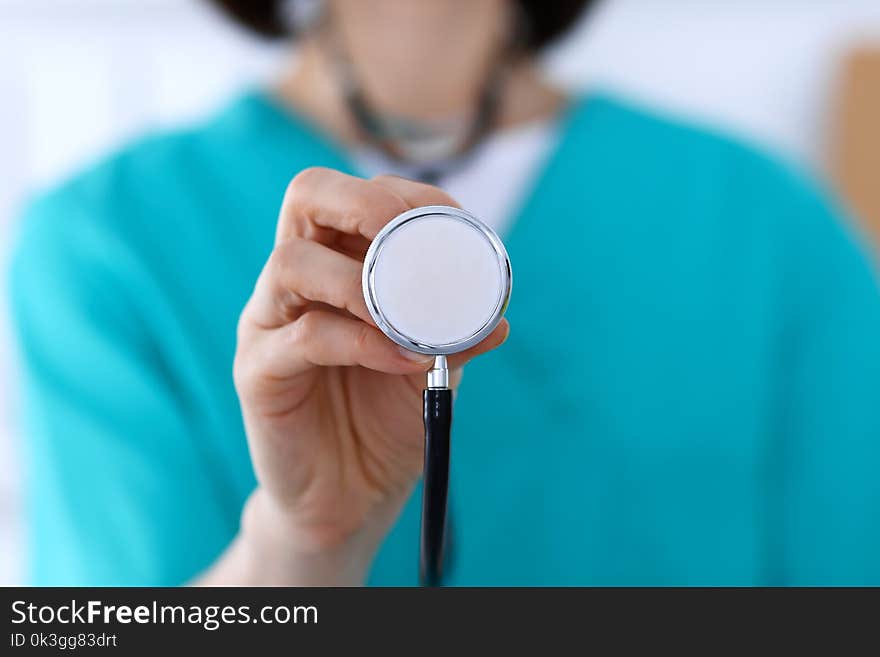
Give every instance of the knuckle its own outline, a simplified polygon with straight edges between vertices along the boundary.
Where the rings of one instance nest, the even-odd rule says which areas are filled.
[[[363,317],[365,312],[368,312],[364,295],[362,281],[361,272],[353,272],[344,289],[344,309],[355,316]]]
[[[368,325],[362,324],[358,329],[354,337],[354,346],[358,353],[363,352],[369,349],[373,335],[372,330]]]
[[[233,363],[233,381],[237,392],[241,395],[248,390],[253,387],[253,383],[256,378],[252,359],[247,357],[240,349],[236,354]]]
[[[347,272],[345,276],[345,288],[351,299],[358,301],[363,300],[363,272],[359,262],[358,265],[346,268]]]
[[[284,274],[294,268],[302,256],[307,247],[306,240],[296,237],[292,237],[278,245],[274,248],[269,257],[267,263],[267,268],[270,276],[277,279],[284,278]]]
[[[313,166],[304,169],[299,172],[292,178],[288,184],[286,192],[286,197],[293,200],[304,191],[308,191],[313,188],[328,176],[330,170],[324,167]]]
[[[409,182],[413,183],[416,182],[412,180],[403,176],[399,176],[392,174],[385,173],[374,176],[371,179],[372,182],[380,184],[387,183],[395,183],[401,181]]]
[[[287,339],[290,344],[301,349],[306,349],[309,345],[313,343],[319,331],[320,317],[316,312],[306,312],[293,322],[288,325]]]
[[[401,190],[408,190],[406,196],[412,200],[424,205],[446,205],[458,207],[458,203],[444,190],[433,185],[391,174],[382,174],[372,178],[373,182]]]
[[[236,384],[236,386],[244,380],[245,374],[245,366],[243,360],[244,360],[240,353],[237,353],[233,361],[233,378]]]
[[[416,185],[416,183],[388,174],[384,174],[371,179],[365,187],[367,191],[363,200],[369,204],[377,206],[383,209],[389,209],[399,213],[409,209],[409,207],[404,199],[393,190],[393,184],[386,185],[382,183],[393,181],[397,181],[397,185],[401,183]]]
[[[267,259],[263,274],[269,278],[273,279],[277,279],[283,270],[283,258],[281,252],[281,247],[275,247],[272,251]]]
[[[314,213],[315,209],[313,205],[316,194],[315,192],[332,172],[328,169],[321,167],[309,167],[299,172],[289,181],[284,195],[279,223],[276,235],[277,240],[283,239],[284,236],[292,234],[301,234],[307,231],[308,217]]]
[[[281,264],[294,264],[302,257],[304,253],[309,247],[309,241],[301,237],[293,236],[276,247],[273,252]]]
[[[455,199],[442,189],[424,184],[423,191],[423,197],[426,203],[431,204],[443,205],[455,207],[459,207],[459,205]]]
[[[376,206],[375,201],[370,194],[356,194],[349,199],[346,210],[346,224],[353,227],[367,224],[375,216]]]
[[[261,276],[262,281],[260,281],[272,295],[277,295],[282,282],[285,278],[285,263],[280,250],[276,248],[270,255],[267,261]]]
[[[271,301],[275,309],[275,313],[286,321],[294,320],[302,312],[300,308],[307,296],[308,274],[303,265],[306,250],[310,247],[308,241],[300,238],[291,238],[276,246],[269,257],[264,274],[268,279],[267,283]]]
[[[236,338],[239,350],[242,344],[248,339],[250,332],[250,322],[247,316],[249,313],[250,300],[240,315],[237,322],[236,329]]]

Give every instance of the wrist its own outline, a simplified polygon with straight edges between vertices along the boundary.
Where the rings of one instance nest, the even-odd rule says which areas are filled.
[[[250,574],[249,579],[262,585],[285,586],[359,586],[364,584],[371,564],[383,536],[373,537],[366,531],[352,532],[318,531],[313,527],[304,526],[277,507],[262,488],[258,488],[249,498],[243,511],[240,533],[237,541]]]

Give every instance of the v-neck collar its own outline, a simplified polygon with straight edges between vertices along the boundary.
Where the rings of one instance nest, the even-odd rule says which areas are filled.
[[[313,121],[279,99],[266,89],[254,89],[243,96],[239,103],[254,114],[258,125],[271,133],[271,139],[280,149],[293,149],[307,145],[312,152],[321,153],[321,165],[330,166],[356,176],[358,168],[346,148]],[[537,211],[536,205],[557,182],[557,176],[570,154],[571,142],[569,138],[585,109],[592,101],[585,95],[579,94],[573,96],[559,114],[555,146],[538,169],[530,190],[519,203],[505,239],[508,246],[523,239],[530,239],[527,235],[534,228],[527,225],[536,222],[530,216]]]

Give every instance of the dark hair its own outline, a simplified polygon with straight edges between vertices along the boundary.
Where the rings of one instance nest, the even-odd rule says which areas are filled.
[[[594,4],[594,0],[514,0],[519,4],[526,23],[526,47],[531,50],[538,50],[553,41],[573,25],[585,9]],[[285,0],[210,0],[241,24],[263,36],[273,38],[288,36],[290,32],[288,24],[283,15],[282,6]]]

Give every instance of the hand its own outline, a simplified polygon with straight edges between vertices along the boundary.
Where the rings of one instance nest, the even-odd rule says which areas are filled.
[[[377,329],[366,308],[361,289],[362,262],[371,240],[386,223],[405,210],[424,205],[456,205],[453,199],[438,188],[387,175],[369,181],[316,167],[302,172],[291,181],[280,212],[275,247],[240,318],[234,376],[259,487],[248,503],[242,528],[264,547],[263,554],[341,555],[342,560],[357,563],[355,577],[363,577],[377,547],[394,522],[421,472],[424,445],[421,412],[421,393],[432,358],[402,350]],[[460,367],[474,356],[499,346],[508,334],[508,323],[504,321],[480,344],[449,359],[454,386],[460,378]]]

